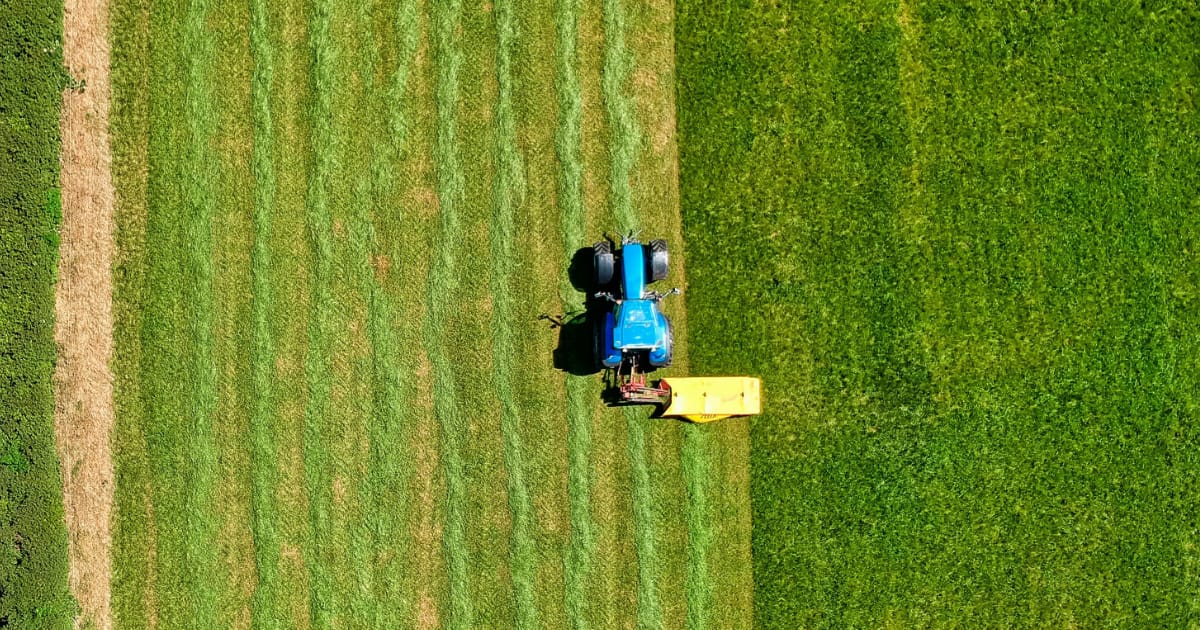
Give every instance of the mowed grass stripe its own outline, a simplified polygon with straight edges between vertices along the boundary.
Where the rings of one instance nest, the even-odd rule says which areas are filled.
[[[473,611],[468,574],[468,561],[466,512],[468,487],[462,452],[468,428],[456,397],[454,368],[446,349],[446,328],[458,284],[454,245],[463,238],[459,212],[465,196],[465,188],[458,151],[457,113],[462,52],[459,46],[458,33],[462,19],[462,3],[458,0],[434,0],[432,21],[436,72],[435,90],[436,128],[434,163],[436,190],[440,206],[440,225],[427,285],[427,307],[424,331],[424,343],[432,368],[434,413],[441,426],[442,464],[446,479],[445,520],[442,542],[448,572],[450,609],[446,624],[452,628],[466,628],[472,625]]]
[[[311,240],[307,232],[306,194],[313,165],[310,156],[311,135],[305,122],[311,86],[304,0],[271,1],[269,33],[276,54],[271,96],[275,142],[273,155],[276,177],[276,186],[270,248],[275,254],[271,260],[272,303],[271,326],[274,335],[273,390],[276,423],[273,437],[278,478],[275,490],[280,519],[277,533],[280,539],[278,608],[285,628],[308,627],[311,611],[310,593],[312,584],[307,563],[311,526],[309,498],[306,485],[305,448],[308,378],[305,358],[308,348],[313,258]]]
[[[305,427],[303,448],[305,480],[309,502],[310,531],[305,555],[310,581],[310,624],[316,628],[330,628],[337,613],[337,596],[326,544],[332,533],[332,492],[328,458],[328,446],[323,428],[331,410],[333,287],[334,257],[333,230],[328,188],[333,169],[332,122],[332,103],[333,63],[330,36],[330,0],[315,0],[310,10],[309,27],[310,82],[312,91],[310,139],[313,163],[307,186],[306,225],[313,257],[311,299],[308,327],[308,351],[305,357],[305,372],[308,394],[305,410]]]
[[[624,234],[637,230],[639,226],[637,214],[634,208],[630,182],[636,162],[640,140],[634,107],[626,91],[630,77],[632,62],[626,43],[627,20],[626,9],[622,0],[604,0],[602,5],[604,42],[602,75],[601,79],[604,105],[611,136],[609,147],[611,167],[610,180],[611,205],[617,229]]]
[[[471,87],[460,92],[457,122],[459,163],[464,181],[464,200],[458,209],[462,238],[453,242],[456,259],[456,306],[449,319],[443,340],[451,363],[454,367],[457,399],[466,424],[462,456],[467,475],[468,493],[466,527],[474,624],[484,627],[510,627],[516,624],[510,557],[512,515],[508,509],[501,407],[493,372],[494,302],[489,285],[493,262],[488,253],[494,212],[493,199],[496,163],[495,114],[499,93],[496,71],[497,39],[496,13],[490,4],[465,4],[458,41],[472,43],[462,48],[461,85]]]
[[[338,8],[331,21],[338,29],[331,34],[336,46],[335,140],[338,190],[344,197],[343,207],[335,208],[335,236],[344,242],[338,249],[336,298],[347,329],[335,354],[334,365],[345,367],[334,375],[334,387],[343,390],[342,396],[335,395],[333,425],[343,428],[342,444],[366,443],[357,458],[339,447],[335,470],[335,493],[342,491],[342,497],[334,496],[338,519],[334,527],[346,545],[345,570],[339,570],[338,593],[345,602],[346,617],[337,622],[354,627],[365,627],[375,618],[374,573],[374,472],[370,466],[376,461],[376,448],[383,448],[378,433],[382,413],[388,412],[378,404],[387,359],[377,353],[389,350],[386,335],[376,335],[380,307],[371,262],[376,247],[371,212],[374,202],[372,187],[373,140],[377,139],[376,118],[371,99],[376,73],[371,15],[375,3],[370,0]],[[355,112],[351,121],[341,114],[347,111]],[[340,219],[344,232],[336,230]],[[355,348],[365,342],[365,351]]]
[[[414,460],[403,411],[412,405],[409,371],[402,365],[403,349],[412,345],[403,341],[395,320],[403,314],[389,288],[392,264],[401,261],[396,231],[405,218],[405,209],[391,207],[398,186],[393,175],[397,158],[409,140],[407,108],[408,82],[418,43],[419,16],[416,0],[407,0],[396,5],[394,16],[383,10],[384,25],[366,24],[363,28],[379,28],[361,72],[369,78],[366,96],[374,122],[387,133],[387,138],[374,143],[370,171],[371,208],[367,209],[370,233],[368,331],[370,336],[374,378],[373,412],[370,427],[370,458],[367,497],[370,511],[366,520],[372,545],[374,570],[371,590],[374,601],[370,627],[383,627],[395,620],[407,617],[414,603],[404,590],[405,564],[416,559],[409,537],[403,535],[404,515],[410,507],[408,465]],[[383,86],[374,80],[376,65],[382,63],[391,46],[397,46],[395,67],[389,76],[381,71]],[[378,2],[373,4],[373,14],[381,13]]]
[[[709,479],[713,478],[714,469],[710,459],[715,456],[712,436],[707,427],[692,426],[685,428],[680,454],[688,498],[686,517],[688,540],[688,571],[685,584],[687,604],[687,627],[693,629],[713,627],[712,586],[709,563],[709,551],[713,543],[716,515],[709,503]]]
[[[183,270],[184,297],[192,309],[189,325],[195,368],[190,399],[191,422],[186,439],[190,475],[185,502],[185,586],[194,605],[189,623],[195,627],[213,627],[218,625],[218,609],[226,590],[217,555],[218,529],[215,509],[218,463],[213,427],[217,404],[217,368],[214,354],[213,233],[216,178],[214,156],[209,144],[216,132],[212,78],[213,47],[205,23],[209,16],[209,3],[205,0],[191,0],[185,13],[182,49],[187,58],[185,105],[188,144],[184,157],[186,168],[184,195],[185,210],[183,240],[185,250]]]
[[[579,75],[579,55],[578,51],[580,0],[555,0],[554,17],[556,26],[555,67],[555,90],[558,116],[555,137],[555,148],[558,160],[558,188],[560,215],[560,232],[566,257],[562,262],[563,272],[560,278],[560,297],[568,313],[582,312],[585,305],[584,296],[572,286],[570,278],[566,271],[576,250],[587,242],[586,227],[583,202],[583,161],[581,156],[582,132],[582,88]]]
[[[717,477],[718,445],[706,437],[728,433],[726,423],[705,427],[677,421],[663,422],[645,421],[648,465],[653,479],[651,499],[655,521],[655,539],[659,548],[657,581],[664,586],[660,593],[663,615],[662,626],[700,628],[713,623],[720,628],[732,622],[728,619],[715,620],[708,595],[713,589],[707,541],[711,539],[716,517],[711,511],[706,490]],[[671,6],[660,3],[640,3],[629,8],[627,42],[634,62],[629,89],[639,130],[643,130],[632,175],[632,204],[645,231],[643,239],[665,238],[671,246],[671,275],[657,290],[684,285],[685,262],[680,210],[675,143],[674,52],[674,12]],[[662,375],[688,374],[688,324],[684,298],[670,298],[659,304],[672,322],[675,342],[674,366]],[[748,496],[726,489],[729,503],[748,503]],[[748,574],[742,574],[742,584],[748,584]],[[735,540],[729,539],[727,547],[736,547]],[[736,566],[722,568],[736,574]]]
[[[274,379],[275,345],[270,323],[273,306],[272,257],[271,240],[276,188],[274,164],[275,140],[270,98],[274,72],[274,51],[268,30],[268,0],[252,0],[250,4],[250,52],[253,63],[251,93],[253,121],[253,141],[252,168],[254,181],[253,246],[251,257],[251,344],[252,394],[249,440],[251,451],[252,525],[257,581],[251,606],[252,623],[255,628],[284,628],[284,622],[279,599],[279,567],[280,559],[279,514],[275,493],[278,480],[275,443],[275,414]]]
[[[497,163],[493,189],[493,213],[490,229],[491,272],[490,277],[493,306],[493,366],[496,392],[501,404],[501,427],[509,507],[512,519],[510,558],[517,628],[538,628],[538,615],[535,603],[535,554],[533,532],[533,506],[525,478],[526,466],[522,436],[522,414],[514,385],[514,372],[517,355],[514,341],[513,288],[511,280],[514,255],[514,213],[523,205],[525,190],[522,156],[518,147],[514,98],[513,58],[517,35],[516,17],[512,0],[496,0],[494,7],[497,39],[496,66],[498,96],[495,108],[495,139]]]
[[[115,475],[112,560],[112,618],[117,628],[146,628],[157,604],[152,550],[157,543],[151,504],[153,475],[144,428],[148,412],[139,368],[143,360],[141,334],[147,284],[146,242],[148,199],[149,74],[148,0],[127,1],[117,0],[111,3],[110,16],[112,103],[110,125],[115,203],[114,211],[116,247],[113,276],[113,364],[115,419],[112,437]]]
[[[252,62],[248,42],[250,22],[250,5],[242,0],[219,0],[212,5],[205,27],[212,36],[210,47],[215,53],[211,83],[214,89],[211,107],[216,116],[216,132],[211,144],[215,172],[212,258],[214,315],[213,338],[218,401],[213,422],[213,438],[217,456],[215,508],[219,541],[223,549],[218,558],[227,585],[218,604],[218,623],[223,626],[233,625],[251,610],[256,578],[252,520],[253,486],[249,433],[253,399],[252,348],[252,290],[253,214],[254,208],[253,151]]]
[[[625,91],[629,80],[631,63],[626,44],[626,11],[621,0],[604,0],[603,7],[604,49],[602,76],[602,88],[611,136],[609,148],[611,165],[610,182],[612,211],[618,231],[625,235],[638,230],[639,222],[633,203],[630,180],[637,158],[639,134],[632,104]],[[631,467],[635,546],[638,560],[638,623],[640,627],[659,627],[662,622],[662,608],[658,591],[659,561],[656,543],[656,528],[646,440],[646,412],[636,408],[625,408],[623,412],[627,430],[627,455]]]
[[[364,494],[370,457],[369,439],[373,397],[373,361],[370,342],[371,240],[368,213],[370,204],[370,156],[375,136],[365,92],[373,72],[364,74],[363,65],[369,57],[371,30],[363,28],[364,14],[370,3],[333,3],[330,18],[332,124],[330,140],[335,168],[328,182],[329,205],[333,222],[334,256],[332,286],[334,309],[333,330],[339,331],[332,339],[331,409],[324,423],[332,484],[331,537],[321,544],[332,553],[329,565],[335,579],[338,600],[334,625],[361,626],[373,615],[371,537],[363,531],[370,500]]]
[[[637,558],[633,520],[630,513],[632,480],[627,455],[627,433],[622,411],[608,408],[601,402],[599,382],[594,378],[589,381],[594,389],[589,394],[592,416],[590,454],[591,472],[590,503],[596,551],[591,560],[593,571],[589,588],[587,619],[595,628],[633,627],[637,620]],[[610,178],[611,168],[609,145],[612,137],[607,121],[602,84],[605,47],[603,2],[580,3],[579,36],[579,68],[583,107],[581,155],[583,162],[583,201],[587,241],[613,231]]]
[[[568,315],[584,311],[584,297],[572,286],[568,271],[573,253],[586,242],[583,196],[582,123],[582,91],[578,70],[579,0],[555,0],[556,42],[555,87],[558,115],[555,136],[555,147],[558,163],[559,224],[564,254],[560,276],[560,298]],[[568,456],[568,506],[571,537],[564,561],[566,611],[572,626],[577,629],[588,628],[587,602],[591,589],[595,543],[594,525],[590,507],[592,482],[591,459],[591,430],[594,387],[589,377],[566,374],[565,381],[567,394]]]

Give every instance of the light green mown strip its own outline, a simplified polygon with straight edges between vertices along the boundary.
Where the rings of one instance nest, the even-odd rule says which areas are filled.
[[[638,229],[637,215],[633,207],[630,186],[630,179],[637,160],[638,145],[640,141],[633,105],[625,91],[629,80],[632,62],[626,47],[626,18],[622,0],[603,0],[603,21],[604,41],[602,79],[602,87],[605,110],[611,130],[610,155],[611,165],[610,182],[613,213],[619,230],[625,234]]]
[[[560,280],[560,297],[568,313],[582,312],[584,308],[584,297],[572,286],[566,270],[576,249],[586,242],[583,200],[583,167],[581,155],[582,89],[579,78],[578,27],[580,0],[555,0],[556,43],[555,86],[558,110],[558,122],[555,135],[555,147],[559,163],[558,184],[560,211],[560,229],[566,258],[563,262],[564,271]]]
[[[635,544],[638,562],[638,625],[642,628],[661,626],[662,613],[658,590],[658,557],[650,475],[647,461],[646,430],[647,415],[644,410],[627,406],[623,411],[628,431],[627,442],[628,457],[631,463],[632,493]]]
[[[370,517],[370,447],[377,367],[371,345],[372,294],[375,290],[370,260],[374,238],[370,221],[371,197],[371,153],[378,138],[368,98],[375,69],[364,70],[371,56],[373,34],[368,19],[371,3],[333,3],[330,19],[333,66],[333,114],[331,143],[335,168],[329,181],[329,199],[334,225],[334,330],[340,331],[332,340],[333,367],[330,415],[325,422],[333,483],[332,536],[323,545],[334,552],[329,565],[335,579],[335,591],[338,601],[334,625],[338,627],[363,627],[374,614],[372,538],[364,529]]]
[[[331,321],[333,314],[333,255],[332,220],[328,191],[333,165],[332,129],[332,53],[330,43],[330,0],[315,0],[309,25],[310,78],[313,91],[311,141],[313,168],[309,178],[306,207],[306,223],[314,258],[305,371],[308,393],[305,411],[304,459],[305,483],[308,492],[311,528],[305,558],[310,578],[310,623],[316,628],[332,627],[336,612],[336,594],[324,547],[332,532],[332,496],[327,457],[328,445],[322,427],[331,410]]]
[[[273,302],[271,274],[271,239],[276,187],[273,157],[275,142],[270,100],[274,68],[274,52],[268,31],[267,0],[251,0],[250,40],[253,68],[251,93],[254,128],[252,166],[254,181],[254,204],[253,215],[254,239],[251,257],[252,301],[251,305],[252,365],[253,397],[250,422],[250,433],[252,492],[252,522],[256,568],[258,579],[252,601],[252,623],[255,628],[284,628],[279,599],[280,539],[278,529],[279,514],[275,498],[277,478],[274,426],[275,419],[273,390],[275,346],[270,324]]]
[[[611,129],[610,154],[611,165],[610,182],[614,218],[621,233],[627,234],[638,229],[637,216],[632,204],[630,179],[637,155],[638,133],[632,105],[624,90],[629,78],[631,64],[625,44],[625,12],[620,0],[606,0],[603,4],[603,19],[605,40],[602,76],[602,87],[606,111]],[[627,407],[624,412],[627,428],[627,453],[631,465],[635,544],[638,561],[638,625],[643,628],[661,626],[662,612],[658,592],[658,556],[655,539],[655,524],[646,443],[645,411]]]
[[[588,628],[588,599],[592,591],[591,579],[594,569],[592,559],[596,550],[594,524],[590,508],[592,474],[590,465],[591,435],[595,389],[587,376],[568,375],[566,379],[567,395],[569,516],[571,527],[571,542],[565,559],[567,611],[574,628]]]
[[[309,270],[314,260],[305,227],[307,223],[305,196],[311,171],[309,128],[304,122],[309,102],[309,54],[306,33],[306,3],[301,0],[271,0],[268,24],[275,60],[271,99],[275,139],[274,160],[276,183],[270,247],[272,251],[272,304],[271,323],[274,345],[273,409],[275,416],[273,443],[277,455],[275,496],[280,517],[277,522],[280,550],[278,604],[285,628],[305,628],[311,615],[310,596],[312,582],[308,574],[307,549],[312,530],[304,461],[308,390],[306,356],[309,331],[312,280]]]
[[[712,626],[712,580],[710,574],[708,557],[712,542],[716,516],[709,504],[707,482],[713,473],[711,459],[714,455],[713,440],[705,426],[686,426],[684,430],[682,447],[680,453],[689,502],[686,516],[688,536],[688,570],[686,582],[687,612],[687,626],[693,630]]]
[[[496,69],[498,82],[498,99],[495,107],[497,168],[493,191],[493,215],[490,227],[491,274],[490,279],[493,302],[493,365],[496,388],[501,405],[501,422],[509,506],[512,516],[510,563],[515,599],[517,627],[536,629],[538,617],[534,599],[535,555],[533,535],[533,506],[525,478],[525,465],[521,435],[521,414],[514,386],[514,365],[517,355],[513,338],[513,299],[511,282],[514,252],[514,211],[523,204],[524,190],[522,158],[517,146],[516,124],[513,103],[513,51],[517,38],[516,19],[511,0],[497,0],[494,7],[497,37]]]
[[[459,75],[462,59],[457,36],[462,17],[462,6],[460,0],[435,0],[433,13],[434,53],[437,73],[435,95],[437,133],[434,148],[434,162],[437,193],[440,204],[440,232],[428,279],[424,341],[431,365],[434,382],[434,412],[442,428],[442,460],[447,486],[445,521],[442,544],[447,564],[450,605],[448,625],[453,628],[466,628],[472,625],[473,612],[468,580],[468,560],[466,522],[467,494],[466,473],[462,456],[463,438],[468,432],[467,422],[460,412],[456,398],[453,366],[447,354],[445,343],[446,322],[451,311],[458,283],[454,250],[463,237],[458,207],[464,201],[465,189],[457,145],[457,109],[459,94]]]
[[[584,311],[584,297],[572,286],[567,270],[574,251],[585,242],[585,220],[583,202],[583,173],[581,151],[582,92],[578,70],[578,32],[579,0],[558,0],[555,4],[556,39],[556,87],[558,118],[555,135],[555,146],[559,164],[558,185],[560,212],[560,230],[565,254],[560,277],[560,296],[568,315]],[[571,539],[564,561],[566,610],[573,627],[580,629],[588,627],[586,609],[587,599],[591,589],[592,557],[595,552],[594,525],[590,509],[591,493],[591,451],[592,395],[594,390],[589,377],[566,374],[568,439],[568,493]]]
[[[664,627],[728,627],[735,620],[714,618],[712,552],[711,543],[720,524],[708,493],[721,477],[718,473],[722,441],[714,438],[725,426],[703,426],[677,422],[645,423],[649,465],[653,479],[651,503],[655,517],[655,540],[660,551],[657,580],[665,588],[660,592]],[[666,238],[672,247],[672,273],[664,288],[683,283],[683,245],[675,170],[677,158],[674,141],[675,102],[672,79],[674,66],[673,7],[653,3],[640,5],[629,21],[628,44],[638,70],[629,88],[639,126],[646,131],[644,144],[636,157],[632,205],[647,231],[643,239]],[[666,374],[686,374],[688,370],[687,351],[688,324],[683,299],[670,299],[661,305],[675,326],[675,368]],[[726,592],[746,591],[749,575],[740,575]],[[732,575],[739,575],[733,566],[726,566],[718,552],[716,566]],[[748,499],[724,489],[727,504]],[[749,541],[722,538],[727,548],[735,548]]]
[[[419,18],[416,0],[399,4],[392,28],[399,42],[397,66],[384,88],[368,80],[366,99],[373,117],[390,135],[386,138],[377,138],[373,145],[371,168],[371,203],[377,208],[373,214],[365,207],[374,272],[368,266],[368,332],[371,342],[374,377],[374,401],[369,435],[371,456],[367,491],[370,511],[366,520],[374,551],[375,573],[372,581],[373,615],[369,620],[372,627],[382,627],[409,614],[414,602],[407,600],[402,589],[405,568],[401,561],[414,557],[411,547],[403,533],[403,516],[408,509],[407,480],[410,476],[407,465],[414,460],[404,443],[409,432],[405,429],[403,411],[412,403],[405,394],[409,389],[401,362],[403,344],[393,326],[399,312],[394,298],[385,287],[387,268],[380,260],[399,261],[398,245],[387,229],[401,224],[401,209],[388,211],[395,188],[394,165],[402,148],[408,141],[408,122],[405,109],[408,82],[419,36]],[[374,77],[374,66],[381,61],[385,37],[376,37],[377,44],[364,58],[363,76]]]
[[[112,436],[115,479],[112,560],[112,615],[116,628],[146,628],[155,603],[154,584],[149,549],[155,545],[154,521],[148,509],[152,492],[152,474],[143,427],[147,419],[143,384],[139,376],[143,342],[141,335],[146,287],[146,248],[148,147],[145,141],[148,134],[149,81],[147,1],[113,1],[110,14],[112,53],[112,104],[110,130],[112,137],[112,167],[116,199],[114,211],[116,248],[113,275],[113,361],[115,422]]]
[[[191,425],[187,431],[188,456],[191,473],[185,501],[185,586],[191,594],[195,606],[190,621],[196,627],[216,627],[221,585],[217,553],[218,536],[215,502],[218,461],[213,436],[213,424],[217,402],[217,375],[214,355],[213,270],[213,238],[215,163],[209,144],[216,130],[210,65],[214,55],[205,26],[209,8],[206,0],[193,0],[188,6],[185,18],[182,49],[187,53],[186,102],[188,148],[186,155],[184,241],[184,297],[194,310],[190,323],[190,336],[193,346],[195,371],[190,406]]]

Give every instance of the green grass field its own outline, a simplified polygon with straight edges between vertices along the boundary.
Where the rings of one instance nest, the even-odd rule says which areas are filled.
[[[682,192],[691,291],[688,300],[693,371],[760,373],[765,379],[766,413],[751,422],[755,622],[763,627],[1194,627],[1200,620],[1199,437],[1200,161],[1200,13],[1192,3],[1046,3],[914,2],[727,4],[684,0],[677,21]]]
[[[676,174],[673,6],[609,0],[332,2],[312,1],[118,0],[113,7],[113,137],[119,260],[116,272],[117,473],[113,608],[119,627],[633,627],[744,628],[752,619],[746,425],[698,428],[607,409],[599,401],[600,378],[567,375],[552,364],[559,333],[538,317],[572,312],[583,302],[566,277],[573,252],[608,233],[638,228],[675,244],[671,283],[685,278]],[[683,338],[687,320],[680,300],[668,307]]]

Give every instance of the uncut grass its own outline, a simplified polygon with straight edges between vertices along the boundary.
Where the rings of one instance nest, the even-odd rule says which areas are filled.
[[[1173,7],[1061,13],[1059,8],[937,4],[863,7],[847,10],[755,8],[729,17],[698,3],[681,6],[681,33],[725,33],[713,40],[681,40],[683,116],[685,215],[692,267],[693,366],[759,371],[767,378],[768,411],[752,430],[756,622],[764,627],[874,625],[1097,626],[1121,617],[1161,626],[1185,625],[1192,606],[1194,535],[1174,514],[1193,512],[1197,469],[1194,432],[1195,276],[1191,246],[1198,181],[1186,166],[1197,158],[1193,78],[1180,70],[1179,60],[1195,57],[1196,14]],[[747,303],[736,320],[720,309],[734,295]],[[731,340],[751,351],[734,358],[720,350]],[[777,35],[783,19],[814,26]],[[756,171],[736,173],[753,147]],[[743,33],[718,30],[724,21],[748,25]]]

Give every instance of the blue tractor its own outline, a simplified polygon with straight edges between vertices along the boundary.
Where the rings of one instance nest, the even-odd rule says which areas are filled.
[[[594,321],[594,354],[600,367],[626,372],[636,378],[640,367],[645,371],[670,365],[673,357],[673,339],[671,323],[658,306],[663,297],[680,293],[677,289],[662,293],[647,290],[647,285],[665,279],[668,272],[668,250],[665,240],[653,240],[645,245],[634,239],[624,239],[619,249],[614,250],[613,244],[608,241],[597,242],[593,248],[593,267],[596,292],[594,296],[602,309]]]

